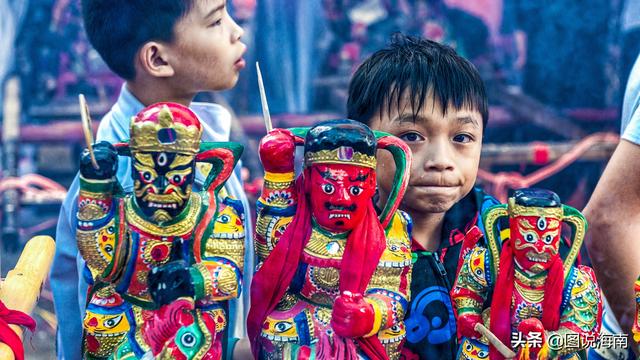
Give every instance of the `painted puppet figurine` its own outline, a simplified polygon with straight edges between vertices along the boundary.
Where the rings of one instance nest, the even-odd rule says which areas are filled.
[[[160,103],[144,108],[131,122],[129,143],[112,145],[103,141],[93,146],[98,167],[92,165],[88,150],[81,157],[81,171],[77,237],[78,247],[87,265],[86,273],[91,283],[85,320],[84,357],[92,359],[137,359],[148,353],[159,359],[220,359],[223,351],[223,334],[226,324],[226,300],[238,296],[241,290],[244,246],[243,208],[238,201],[222,195],[221,188],[231,173],[242,151],[241,144],[201,142],[202,126],[194,113],[182,104]],[[130,156],[132,160],[133,193],[125,194],[116,178],[118,155]],[[210,164],[211,169],[200,192],[193,190],[197,162]]]
[[[506,205],[499,205],[489,208],[483,217],[487,236],[485,241],[479,241],[473,246],[462,245],[470,250],[463,253],[456,283],[451,293],[457,313],[457,327],[459,336],[463,337],[459,353],[460,359],[504,358],[493,344],[487,348],[486,341],[477,330],[477,324],[485,324],[502,343],[509,347],[513,346],[520,359],[571,358],[585,358],[578,355],[587,346],[586,337],[595,337],[599,333],[602,313],[601,294],[591,268],[574,264],[587,228],[586,220],[577,210],[562,204],[556,194],[547,190],[526,189],[517,191]],[[560,254],[561,230],[563,223],[572,227],[572,240],[567,254]],[[503,234],[504,241],[499,241],[499,228],[507,219],[510,237]],[[565,340],[574,337],[578,341]]]
[[[357,359],[360,353],[371,359],[397,359],[405,334],[403,319],[409,296],[410,270],[410,221],[407,215],[396,210],[407,183],[410,164],[410,152],[402,140],[380,133],[378,140],[367,126],[351,120],[334,120],[319,124],[308,131],[304,140],[304,171],[298,179],[294,181],[294,155],[296,143],[301,144],[304,130],[274,130],[263,138],[260,145],[260,157],[266,172],[263,191],[258,203],[256,251],[259,259],[259,269],[255,275],[251,291],[252,303],[248,323],[249,336],[256,359]],[[373,200],[376,187],[376,148],[390,150],[396,161],[396,186],[380,215],[376,213]]]

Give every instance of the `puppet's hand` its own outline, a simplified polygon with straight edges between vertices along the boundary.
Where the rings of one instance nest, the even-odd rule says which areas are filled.
[[[521,321],[517,328],[518,332],[522,333],[523,337],[526,338],[532,333],[540,334],[544,334],[544,327],[542,323],[539,319],[535,318],[529,318]]]
[[[543,347],[546,341],[545,331],[544,327],[542,323],[539,319],[535,318],[524,319],[517,327],[518,332],[522,334],[522,338],[530,345],[528,351],[531,359],[539,359],[538,354]],[[518,355],[524,352],[523,348],[519,348]]]
[[[331,324],[334,331],[340,336],[347,338],[353,338],[362,337],[372,331],[374,326],[374,321],[375,315],[373,306],[364,300],[362,294],[353,294],[345,292],[337,298],[333,306]]]
[[[118,158],[117,151],[113,145],[106,141],[102,141],[93,145],[94,155],[99,168],[95,169],[92,164],[90,154],[87,148],[84,150],[81,156],[80,163],[80,173],[85,179],[100,180],[111,179],[117,173]]]
[[[480,314],[470,313],[460,315],[457,319],[457,328],[458,326],[460,336],[470,338],[479,339],[483,336],[474,329],[477,324],[482,324],[482,319]]]
[[[157,306],[168,304],[181,297],[188,297],[192,298],[196,295],[190,272],[190,266],[183,260],[172,261],[151,270],[148,275],[148,285],[150,294]]]
[[[294,162],[295,150],[294,135],[288,129],[274,129],[265,136],[262,139],[259,146],[259,155],[265,171],[276,173],[286,173],[294,171]]]

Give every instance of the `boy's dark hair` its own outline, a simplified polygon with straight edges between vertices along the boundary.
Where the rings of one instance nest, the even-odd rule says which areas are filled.
[[[423,107],[427,95],[432,89],[433,99],[441,104],[444,114],[450,104],[456,109],[467,107],[479,111],[485,128],[488,118],[488,102],[483,82],[476,68],[467,60],[457,54],[451,47],[433,41],[397,33],[392,36],[391,45],[374,53],[361,64],[351,79],[347,104],[347,117],[367,124],[378,110],[381,116],[383,111],[390,112],[395,104],[399,110],[402,106],[403,96],[407,96],[410,102],[414,119]]]
[[[194,0],[82,0],[82,10],[85,29],[91,43],[112,71],[126,80],[131,80],[135,78],[134,57],[143,44],[149,41],[158,41],[171,42],[174,37],[174,26],[191,8]]]

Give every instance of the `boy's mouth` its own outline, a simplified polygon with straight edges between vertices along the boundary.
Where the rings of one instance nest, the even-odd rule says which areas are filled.
[[[457,188],[460,186],[454,185],[445,185],[425,184],[410,184],[410,187],[427,189],[436,191],[441,190],[448,190]]]
[[[241,69],[245,67],[246,66],[246,62],[245,62],[244,58],[241,57],[241,58],[237,60],[234,64],[234,67]]]
[[[409,187],[414,189],[412,190],[418,193],[416,194],[422,194],[438,196],[439,195],[448,196],[452,195],[458,191],[459,186],[448,186],[432,185],[418,184],[414,184]]]
[[[244,54],[245,54],[247,50],[246,46],[245,45],[239,57],[234,64],[234,67],[241,69],[245,67],[246,66],[246,62],[244,58]]]

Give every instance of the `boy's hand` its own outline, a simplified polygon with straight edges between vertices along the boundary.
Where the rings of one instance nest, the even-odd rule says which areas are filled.
[[[366,302],[361,294],[353,294],[345,291],[342,295],[337,298],[333,306],[331,324],[334,331],[340,336],[347,338],[356,338],[361,337],[369,333],[373,330],[374,322],[374,310],[372,305]]]
[[[259,155],[265,171],[276,173],[286,173],[294,171],[294,163],[295,149],[294,136],[288,129],[274,129],[265,136],[262,139],[259,146]]]
[[[458,317],[457,322],[457,326],[459,330],[460,335],[463,337],[479,339],[483,336],[478,332],[475,329],[476,324],[482,323],[482,319],[480,314],[463,314]]]
[[[93,145],[94,155],[98,164],[99,168],[95,169],[92,164],[90,154],[87,148],[84,150],[81,156],[80,163],[80,174],[86,179],[103,180],[112,178],[117,172],[118,158],[117,151],[111,143],[104,141],[102,141]]]

